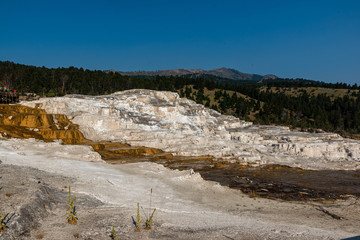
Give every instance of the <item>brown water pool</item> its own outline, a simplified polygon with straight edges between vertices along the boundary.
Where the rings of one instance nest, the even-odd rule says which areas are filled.
[[[324,170],[307,170],[279,165],[264,165],[257,167],[253,167],[225,161],[216,160],[210,157],[195,157],[173,156],[158,149],[142,147],[133,147],[125,144],[111,143],[92,143],[94,149],[98,151],[107,162],[113,164],[119,164],[148,161],[161,164],[171,169],[187,170],[192,169],[196,172],[200,173],[203,179],[218,182],[222,185],[241,190],[253,197],[260,197],[273,198],[287,200],[302,201],[306,200],[317,201],[341,199],[345,199],[351,195],[356,196],[360,196],[360,171]]]

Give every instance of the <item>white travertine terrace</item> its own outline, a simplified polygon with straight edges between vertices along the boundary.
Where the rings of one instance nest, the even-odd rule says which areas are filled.
[[[123,142],[136,146],[144,146],[158,148],[175,154],[192,156],[209,155],[221,159],[257,164],[274,163],[307,168],[320,169],[328,168],[335,169],[360,169],[360,141],[345,139],[334,133],[307,133],[290,131],[288,127],[257,125],[240,120],[232,116],[223,115],[187,99],[182,98],[176,93],[136,89],[100,96],[68,95],[64,97],[46,98],[31,102],[25,102],[21,104],[33,107],[37,106],[52,114],[66,114],[75,123],[79,125],[86,138],[97,141],[102,140]]]

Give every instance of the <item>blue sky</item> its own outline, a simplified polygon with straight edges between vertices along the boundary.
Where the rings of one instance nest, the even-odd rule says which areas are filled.
[[[198,68],[209,69],[223,67],[230,67],[246,73],[269,74],[293,78],[298,77],[329,82],[360,83],[360,1],[309,1],[305,0],[297,1],[224,0],[220,1],[185,0],[119,1],[34,1],[0,0],[0,60],[7,60],[30,65],[52,67],[64,67],[73,66],[100,70],[113,69],[122,71],[154,70],[184,68]]]

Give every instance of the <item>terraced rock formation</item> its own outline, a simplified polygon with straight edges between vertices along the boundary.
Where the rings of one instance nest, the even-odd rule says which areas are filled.
[[[87,145],[89,149],[97,151],[83,155],[78,159],[84,161],[102,161],[100,157],[108,163],[115,164],[146,162],[152,162],[161,164],[171,169],[186,170],[200,173],[204,179],[218,182],[231,188],[240,189],[246,193],[272,198],[280,198],[290,200],[301,200],[338,199],[350,194],[358,196],[360,194],[357,187],[359,183],[358,178],[358,171],[314,171],[277,165],[265,165],[254,167],[239,160],[230,158],[220,159],[209,156],[184,156],[172,154],[156,148],[140,146],[133,146],[124,143],[104,141],[96,142],[85,139],[79,130],[77,125],[73,124],[64,114],[47,114],[44,110],[16,105],[1,105],[0,110],[2,115],[0,127],[0,132],[4,137],[27,138],[36,138],[31,142],[39,146],[49,146],[48,143],[42,143],[36,140],[48,142],[61,139],[63,143]],[[286,138],[290,142],[299,142],[307,137],[295,132],[294,135],[277,136],[281,140]],[[56,152],[56,156],[79,155],[73,153],[80,150],[81,146],[71,146],[74,151],[62,152]],[[274,139],[273,132],[277,128],[271,127],[262,126],[262,136],[268,135]],[[297,154],[296,146],[289,147],[290,143],[278,145],[278,152],[282,151],[287,145],[287,150],[291,149],[291,154]],[[233,140],[242,141],[245,137],[238,132],[238,138]],[[251,129],[255,131],[255,126],[242,128],[247,130]],[[306,149],[306,142],[302,141]],[[15,149],[22,149],[19,145]],[[327,186],[330,181],[332,186]],[[329,139],[333,136],[328,134]],[[333,138],[338,137],[334,134]]]
[[[63,143],[67,144],[82,143],[86,142],[82,133],[78,130],[78,126],[69,121],[69,120],[64,114],[47,114],[43,109],[34,108],[18,105],[0,104],[0,133],[2,137],[27,138],[33,138],[47,142],[60,139]]]
[[[229,116],[224,116],[186,99],[181,99],[174,93],[139,90],[132,90],[105,96],[69,96],[22,103],[36,108],[14,105],[1,105],[0,131],[4,137],[35,138],[26,140],[14,138],[0,141],[0,168],[1,182],[0,199],[2,211],[16,213],[6,233],[0,233],[0,239],[69,239],[73,238],[90,239],[105,239],[114,224],[121,239],[204,239],[213,238],[252,239],[342,239],[358,235],[359,210],[359,141],[344,139],[335,134],[328,133],[316,134],[292,132],[288,128],[272,126],[256,126]],[[154,189],[153,203],[157,209],[153,231],[135,233],[130,219],[136,212],[136,202],[147,202],[149,189]],[[80,224],[75,226],[67,224],[64,215],[66,207],[68,185],[76,194]],[[358,169],[357,171],[310,170],[277,165],[264,165],[252,167],[261,163],[279,163],[310,168]],[[64,145],[57,142],[47,142],[59,138],[65,143],[84,143],[80,145]],[[132,163],[117,165],[105,164],[98,152],[107,163]],[[291,201],[272,201],[273,197]],[[233,189],[239,189],[251,196],[249,197]],[[86,141],[86,137],[97,141]]]
[[[64,97],[50,98],[45,98],[32,102],[23,102],[22,104],[32,107],[36,106],[51,114],[63,114],[69,117],[79,128],[86,138],[95,141],[110,141],[124,143],[134,146],[142,146],[160,149],[164,151],[183,156],[209,156],[219,159],[248,164],[258,164],[275,163],[298,167],[317,169],[329,168],[334,169],[356,169],[360,167],[360,141],[345,139],[336,134],[330,133],[315,133],[293,132],[286,127],[254,125],[250,122],[242,121],[232,116],[223,115],[187,99],[180,98],[177,93],[146,90],[129,90],[108,95],[98,96],[69,95]]]

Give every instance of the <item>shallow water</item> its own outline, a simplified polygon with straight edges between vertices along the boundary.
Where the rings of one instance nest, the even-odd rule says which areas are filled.
[[[98,151],[106,162],[113,164],[119,164],[148,161],[154,162],[165,166],[171,169],[187,170],[191,169],[200,173],[203,179],[218,182],[222,185],[241,190],[253,197],[261,197],[300,201],[309,200],[318,201],[347,198],[349,195],[360,196],[360,171],[322,170],[307,170],[279,165],[265,165],[253,167],[225,161],[221,161],[208,157],[194,157],[174,156],[157,149],[142,147],[132,147],[126,144],[110,143],[95,143],[95,149],[102,145]]]

